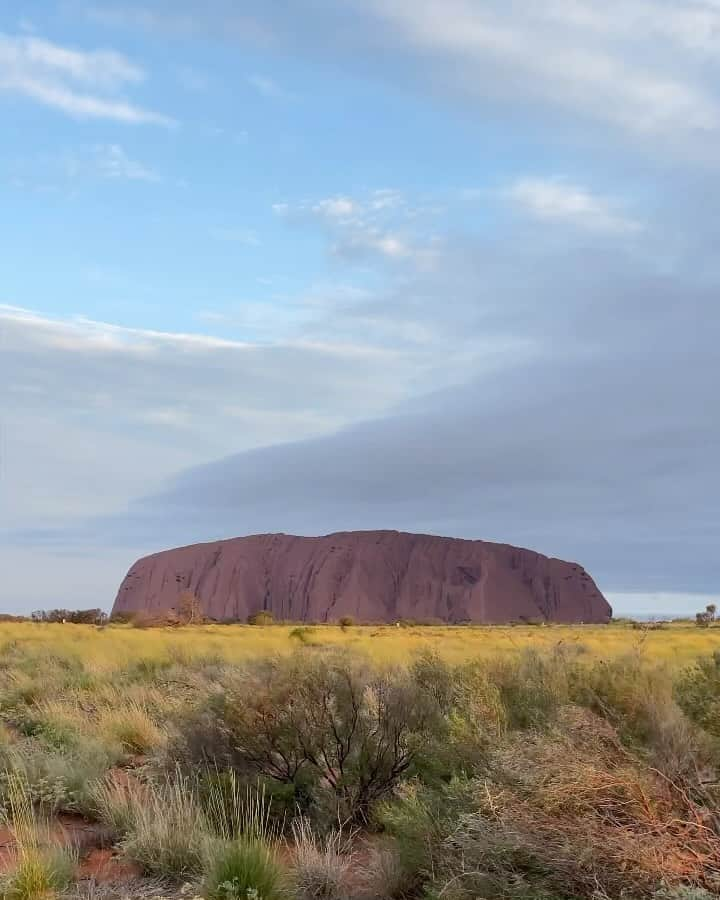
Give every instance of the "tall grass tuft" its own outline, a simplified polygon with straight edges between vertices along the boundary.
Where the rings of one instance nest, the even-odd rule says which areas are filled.
[[[177,878],[199,873],[202,869],[208,839],[205,818],[186,779],[177,778],[142,792],[129,792],[125,800],[117,793],[108,793],[107,818],[115,821],[117,827],[126,829],[126,835],[120,845],[131,860],[138,863],[146,873],[169,878]]]
[[[307,820],[303,818],[292,822],[292,832],[294,841],[293,868],[295,895],[298,900],[347,900],[351,895],[349,877],[354,858],[351,848],[351,840],[344,837],[341,831],[335,831],[324,837],[320,837],[315,834]]]
[[[209,900],[279,900],[284,896],[283,885],[284,873],[271,848],[262,838],[250,835],[244,835],[233,841],[216,843],[210,850],[206,864],[203,886],[203,896]]]
[[[7,775],[8,793],[7,802],[8,810],[3,815],[3,819],[14,838],[16,847],[16,860],[14,866],[0,881],[0,897],[4,900],[51,900],[71,882],[76,864],[76,854],[52,839],[48,824],[38,819],[22,779],[15,771]]]
[[[209,826],[215,834],[225,841],[231,841],[241,836],[253,837],[272,842],[277,841],[282,832],[284,823],[271,819],[271,805],[266,801],[264,788],[257,789],[240,781],[232,768],[222,773],[215,771],[205,793],[203,809]]]
[[[98,820],[105,825],[116,839],[121,839],[128,835],[134,826],[137,816],[137,811],[143,802],[139,789],[133,782],[121,782],[110,776],[106,776],[103,780],[92,783],[89,788],[91,810]]]
[[[129,702],[114,708],[103,710],[99,718],[98,729],[101,735],[110,743],[118,743],[124,752],[136,754],[145,754],[159,747],[163,743],[164,735],[145,707],[137,702]]]
[[[274,851],[279,835],[279,828],[270,818],[270,809],[263,792],[244,787],[237,780],[231,771],[225,779],[214,781],[207,802],[207,814],[220,838],[208,843],[204,874],[204,896],[211,900],[276,900],[283,895],[284,872],[278,862]]]

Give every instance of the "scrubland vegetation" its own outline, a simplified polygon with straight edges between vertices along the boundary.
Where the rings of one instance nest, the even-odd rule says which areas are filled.
[[[617,625],[604,628],[405,628],[216,626],[157,630],[54,624],[0,624],[0,802],[6,830],[0,830],[0,896],[9,900],[66,897],[176,897],[241,900],[403,900],[557,900],[617,898],[695,900],[720,895],[720,629],[677,626],[652,631]],[[98,853],[105,854],[102,873],[91,865]]]

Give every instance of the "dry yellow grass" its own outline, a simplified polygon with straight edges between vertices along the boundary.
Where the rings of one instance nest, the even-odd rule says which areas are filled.
[[[682,666],[720,649],[720,627],[702,630],[691,624],[679,623],[660,630],[638,631],[626,625],[590,626],[503,627],[499,626],[424,626],[399,628],[394,626],[357,626],[344,629],[333,626],[316,626],[303,631],[304,643],[359,650],[380,663],[403,663],[422,650],[434,650],[450,662],[456,663],[475,658],[514,655],[528,648],[543,652],[559,646],[591,658],[609,659],[641,650],[648,660]],[[288,654],[300,644],[295,626],[210,625],[140,630],[124,626],[97,627],[65,624],[0,623],[0,657],[7,646],[16,642],[22,646],[23,653],[37,654],[39,660],[51,655],[76,656],[84,661],[86,670],[99,672],[118,668],[141,659],[176,658],[185,662],[198,657],[216,656],[234,662],[275,654]]]

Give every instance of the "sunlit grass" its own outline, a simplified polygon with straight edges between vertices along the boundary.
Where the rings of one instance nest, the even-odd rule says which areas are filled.
[[[380,663],[405,662],[422,650],[433,649],[450,662],[459,662],[475,658],[517,654],[524,649],[551,650],[558,646],[596,658],[614,658],[638,650],[651,659],[681,665],[720,649],[720,628],[702,629],[690,624],[675,624],[667,628],[644,632],[622,625],[600,626],[432,626],[400,627],[391,626],[315,627],[312,636],[313,645],[356,649]],[[124,626],[96,627],[65,624],[1,623],[0,628],[0,655],[6,645],[21,644],[24,656],[46,659],[49,654],[75,662],[84,669],[83,677],[96,676],[113,669],[123,669],[144,662],[151,667],[161,662],[170,665],[178,659],[184,662],[206,658],[237,662],[269,655],[290,654],[298,643],[291,635],[296,626],[211,625],[141,630]],[[63,672],[64,677],[79,680],[81,676],[73,672]]]

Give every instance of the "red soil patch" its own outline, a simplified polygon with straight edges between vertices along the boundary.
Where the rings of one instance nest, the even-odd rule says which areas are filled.
[[[103,826],[89,822],[79,816],[61,815],[50,822],[47,842],[53,844],[77,849],[82,858],[88,851],[100,849],[108,844],[108,831]],[[17,850],[15,838],[11,830],[7,828],[0,828],[0,873],[8,871],[14,864]]]
[[[111,849],[92,849],[81,862],[79,872],[80,877],[91,878],[98,883],[114,883],[131,881],[139,877],[141,873],[140,867],[128,860],[114,855]]]
[[[7,871],[11,867],[14,856],[14,841],[10,832],[5,828],[0,828],[0,874]]]

